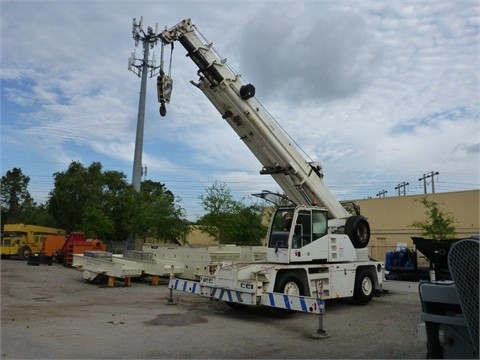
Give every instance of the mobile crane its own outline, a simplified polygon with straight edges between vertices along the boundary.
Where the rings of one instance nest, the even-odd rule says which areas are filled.
[[[3,228],[3,234],[0,247],[0,251],[2,258],[8,258],[11,256],[17,256],[22,260],[26,260],[30,255],[41,252],[43,244],[44,235],[56,235],[64,238],[66,231],[62,229],[53,228],[35,225],[17,224],[5,224]]]
[[[306,161],[272,117],[255,97],[255,87],[242,79],[200,34],[190,19],[186,19],[157,35],[164,46],[178,41],[187,50],[187,56],[197,65],[199,80],[190,82],[201,90],[219,112],[224,120],[230,125],[263,166],[259,174],[270,174],[296,206],[278,208],[272,218],[268,233],[268,244],[266,262],[232,263],[212,266],[210,274],[202,277],[199,282],[171,279],[170,288],[189,292],[225,301],[231,304],[262,305],[291,308],[298,302],[291,300],[296,297],[326,300],[324,299],[351,297],[358,303],[367,303],[382,286],[383,272],[383,263],[369,259],[367,247],[370,237],[370,229],[367,219],[358,213],[352,216],[324,185],[321,163]],[[283,219],[287,213],[291,215],[293,227],[285,228]],[[163,81],[160,77],[157,82],[160,102]],[[301,300],[298,310],[303,311],[308,307]],[[165,115],[164,103],[162,103],[160,114]],[[288,298],[276,298],[276,294],[282,294]],[[169,77],[165,82],[171,86]]]

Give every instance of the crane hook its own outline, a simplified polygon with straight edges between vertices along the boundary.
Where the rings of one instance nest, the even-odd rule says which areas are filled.
[[[165,104],[170,102],[171,93],[173,86],[173,80],[167,75],[160,71],[160,75],[157,78],[157,91],[158,101],[161,105],[160,106],[160,114],[163,118],[166,114],[166,108]]]
[[[161,116],[163,117],[165,116],[167,112],[166,107],[164,103],[163,102],[160,106],[159,111]]]

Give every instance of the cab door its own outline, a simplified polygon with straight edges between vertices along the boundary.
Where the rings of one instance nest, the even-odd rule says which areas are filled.
[[[292,234],[294,230],[293,226],[295,219],[295,213],[294,209],[284,209],[278,209],[274,215],[270,227],[269,238],[267,252],[267,261],[269,262],[286,264],[289,263],[289,251],[291,244]],[[288,224],[285,220],[286,214],[290,215],[291,221],[290,219]]]
[[[294,224],[292,227],[292,246],[290,250],[289,258],[290,262],[301,262],[310,261],[310,251],[308,251],[309,246],[308,245],[312,243],[312,214],[311,210],[307,209],[302,209],[297,212]]]
[[[322,209],[300,209],[297,214],[296,221],[292,234],[292,247],[290,250],[289,258],[290,262],[309,262],[320,259],[326,259],[328,255],[328,242],[324,240],[327,233],[327,211]]]

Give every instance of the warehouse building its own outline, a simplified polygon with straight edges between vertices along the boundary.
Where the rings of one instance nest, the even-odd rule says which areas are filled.
[[[456,220],[454,224],[457,234],[456,238],[462,238],[480,234],[480,190],[463,191],[420,195],[402,196],[368,199],[354,200],[359,204],[362,214],[368,218],[371,229],[371,239],[369,244],[370,256],[379,260],[384,260],[386,251],[394,250],[397,244],[401,243],[413,248],[411,237],[421,237],[421,231],[411,225],[416,221],[426,220],[426,209],[419,200],[425,197],[430,201],[436,202],[441,210],[451,214]]]

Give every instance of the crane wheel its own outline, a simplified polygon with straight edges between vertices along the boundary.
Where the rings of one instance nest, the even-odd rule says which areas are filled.
[[[345,225],[345,234],[347,234],[352,242],[355,248],[363,248],[367,246],[369,242],[370,238],[370,228],[369,224],[367,220],[364,216],[360,215],[356,215],[348,218]]]
[[[32,253],[31,249],[29,246],[25,245],[21,247],[20,248],[18,251],[18,255],[20,260],[27,260],[28,258]]]
[[[305,295],[304,287],[303,282],[300,276],[296,273],[286,273],[281,275],[278,281],[275,286],[274,291],[280,293],[288,295],[292,295],[299,296]]]
[[[374,278],[371,270],[367,269],[359,269],[356,274],[353,299],[356,303],[362,305],[368,303],[372,298],[374,294],[375,287]]]

